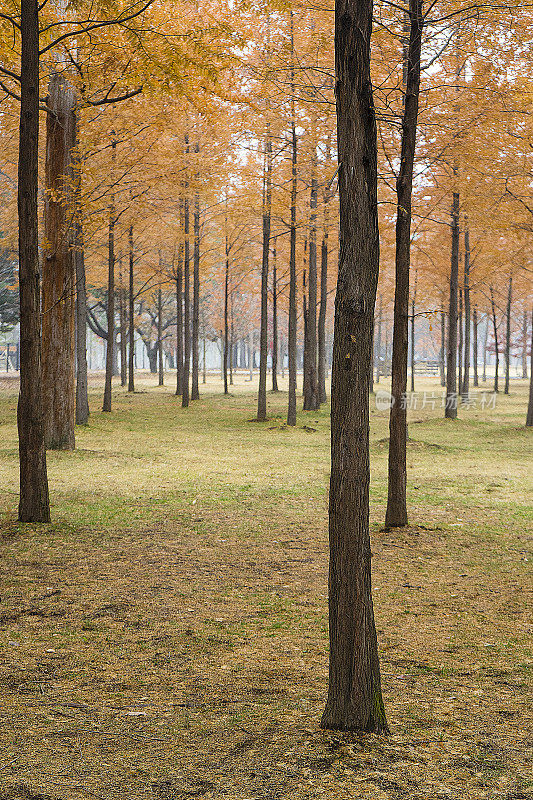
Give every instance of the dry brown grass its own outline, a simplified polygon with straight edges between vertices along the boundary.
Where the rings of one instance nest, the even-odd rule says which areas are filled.
[[[302,415],[295,431],[283,429],[284,396],[268,398],[274,417],[264,425],[250,425],[254,403],[243,380],[229,399],[209,396],[187,412],[177,408],[170,389],[157,390],[145,379],[146,393],[130,398],[118,391],[114,415],[93,414],[89,429],[79,432],[77,453],[49,455],[55,522],[50,526],[18,526],[14,521],[16,473],[13,397],[4,397],[1,471],[7,509],[3,522],[0,622],[2,705],[0,776],[1,800],[78,800],[82,798],[174,800],[197,797],[236,800],[326,799],[511,800],[533,797],[531,694],[531,576],[530,437],[521,426],[527,388],[521,383],[490,412],[450,426],[436,413],[413,412],[410,498],[413,527],[404,531],[380,532],[385,494],[386,414],[373,414],[373,560],[375,599],[386,707],[393,734],[389,738],[335,734],[318,730],[327,680],[327,412]]]

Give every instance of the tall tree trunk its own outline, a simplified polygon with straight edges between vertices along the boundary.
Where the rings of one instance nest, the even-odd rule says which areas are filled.
[[[406,492],[407,478],[406,453],[407,435],[407,408],[403,401],[407,388],[407,372],[409,296],[410,246],[412,188],[418,115],[421,60],[421,42],[423,23],[422,0],[410,0],[410,28],[406,62],[404,110],[402,124],[402,139],[400,169],[396,186],[397,198],[394,324],[393,332],[392,379],[389,431],[388,498],[385,523],[386,527],[408,525]]]
[[[253,331],[250,330],[248,335],[249,339],[249,362],[248,366],[249,370],[249,378],[250,382],[253,381],[253,370],[254,354],[254,350]]]
[[[261,286],[260,349],[259,380],[257,420],[262,421],[266,420],[267,409],[266,402],[266,387],[268,344],[268,279],[271,221],[272,187],[272,143],[270,127],[270,123],[267,123],[265,141],[264,176],[263,205],[263,216],[262,220],[263,226],[262,253]]]
[[[274,245],[273,256],[272,291],[272,392],[278,392],[278,352],[279,348],[278,341],[278,326],[277,303],[277,249]]]
[[[114,271],[115,267],[115,226],[116,222],[115,215],[115,198],[112,194],[109,210],[108,235],[108,281],[107,304],[107,339],[104,394],[102,411],[107,412],[111,412],[112,402],[112,386],[113,366],[115,335],[115,275]],[[116,156],[116,142],[113,138],[112,143],[112,162],[114,163]]]
[[[470,366],[470,351],[471,343],[470,339],[471,327],[470,279],[470,243],[468,226],[466,224],[464,238],[465,247],[464,260],[464,363],[462,389],[461,396],[463,402],[468,402],[469,398]]]
[[[198,188],[195,193],[194,217],[193,221],[194,233],[193,270],[193,299],[192,322],[192,365],[191,398],[193,401],[199,399],[199,319],[200,297],[200,201]],[[195,144],[195,152],[199,154],[199,145]]]
[[[527,348],[528,344],[527,340],[528,328],[528,316],[525,307],[523,313],[522,336],[522,379],[528,379],[527,360]]]
[[[45,251],[43,262],[42,293],[43,312],[42,317],[42,384],[44,408],[45,441],[47,448],[71,450],[75,448],[75,268],[72,237],[69,232],[73,206],[70,188],[75,137],[75,94],[62,75],[55,73],[50,77],[46,132],[44,227]]]
[[[121,386],[126,386],[127,382],[127,340],[126,297],[125,288],[123,282],[122,268],[120,266],[119,273],[119,281],[120,285],[119,292],[119,309],[120,331],[120,368]]]
[[[230,266],[229,259],[229,244],[227,234],[226,235],[225,258],[225,271],[224,294],[224,338],[223,361],[224,394],[227,395],[229,393],[228,386],[228,371],[229,327],[229,270]],[[227,226],[227,218],[226,220],[226,228]]]
[[[529,398],[526,422],[527,427],[533,427],[533,311],[532,313],[531,339],[530,342],[530,377]]]
[[[128,338],[129,342],[128,363],[128,392],[134,392],[134,366],[135,345],[134,334],[134,250],[133,225],[130,225],[128,233],[129,259],[129,274],[128,307]]]
[[[176,368],[177,372],[176,389],[175,395],[181,396],[183,383],[183,366],[184,352],[183,329],[183,284],[182,257],[180,252],[178,259],[178,265],[176,273],[176,329],[177,341]]]
[[[157,347],[158,355],[158,386],[164,386],[164,374],[163,351],[163,341],[162,334],[163,330],[162,323],[162,316],[163,312],[162,301],[162,291],[160,286],[158,292],[158,323],[157,321],[158,335]]]
[[[440,382],[442,387],[446,387],[445,363],[446,365],[446,337],[445,333],[446,319],[446,315],[444,311],[441,311],[440,317],[441,337],[440,356],[439,360],[440,376]]]
[[[188,407],[190,398],[189,387],[190,368],[191,358],[190,313],[190,243],[189,241],[190,219],[188,189],[188,181],[185,188],[184,207],[184,317],[183,321],[184,333],[184,359],[182,393],[182,407]],[[188,136],[185,136],[187,155],[189,151]]]
[[[38,154],[39,132],[39,29],[38,6],[36,0],[21,0],[21,92],[18,169],[19,269],[20,323],[20,386],[17,410],[17,419],[19,443],[20,491],[18,514],[19,522],[50,522],[50,515],[44,432],[41,356],[40,281],[38,223]]]
[[[370,44],[372,21],[372,0],[337,0],[335,15],[335,53],[338,138],[340,218],[339,239],[340,257],[336,299],[331,401],[331,471],[329,509],[330,566],[329,571],[329,625],[330,649],[328,697],[321,724],[325,728],[382,732],[387,730],[382,694],[371,586],[369,519],[369,387],[372,364],[373,317],[379,266],[379,242],[377,200],[377,153],[376,126],[370,75]]]
[[[309,233],[309,272],[308,295],[309,302],[307,311],[306,328],[307,369],[308,375],[305,384],[304,403],[303,410],[315,410],[319,407],[318,394],[317,367],[317,248],[316,244],[317,234],[317,204],[318,194],[316,145],[314,141],[311,159],[311,179]]]
[[[495,349],[495,367],[494,386],[493,391],[498,394],[499,391],[498,381],[499,379],[499,349],[498,336],[496,312],[492,285],[490,286],[491,308]]]
[[[290,213],[291,217],[290,227],[289,286],[288,337],[288,367],[289,377],[287,426],[296,426],[297,357],[297,289],[296,266],[296,216],[297,194],[297,147],[295,101],[295,70],[294,47],[294,14],[291,9],[290,16],[291,65],[290,69],[291,89],[291,205]]]
[[[451,262],[449,288],[448,334],[447,353],[446,388],[445,417],[451,419],[457,419],[457,343],[458,291],[459,247],[459,194],[454,191],[452,200],[451,217]]]
[[[459,287],[459,302],[458,325],[458,395],[462,395],[463,387],[463,374],[462,370],[463,364],[463,292],[462,287]]]
[[[478,372],[478,326],[477,307],[478,306],[474,305],[472,317],[473,317],[473,381],[474,387],[479,387]]]
[[[318,322],[318,401],[319,405],[326,402],[327,398],[326,389],[326,374],[327,370],[326,359],[326,333],[327,301],[328,246],[329,230],[329,222],[328,205],[327,200],[324,200],[324,215],[321,248],[320,283],[320,302]]]
[[[489,323],[489,315],[487,314],[484,334],[483,347],[483,367],[482,382],[485,383],[487,378],[486,367],[487,369],[487,353],[488,345]]]
[[[375,352],[376,374],[375,378],[377,384],[378,382],[379,384],[381,372],[381,352],[382,330],[382,318],[383,314],[382,305],[382,296],[380,293],[379,300],[378,322],[377,327],[377,339],[375,343],[374,354]]]
[[[75,221],[75,243],[74,254],[76,277],[76,354],[77,362],[76,385],[76,413],[75,420],[76,424],[87,424],[89,419],[88,388],[87,357],[87,308],[83,234],[81,217]]]
[[[506,331],[505,354],[505,369],[504,394],[509,394],[510,367],[511,347],[511,318],[512,296],[512,274],[509,277],[507,301],[506,316]]]
[[[205,332],[204,335],[202,339],[203,351],[203,358],[202,383],[205,385],[207,381],[207,377],[206,356],[206,341]]]
[[[411,392],[415,392],[415,362],[416,364],[415,355],[415,294],[413,297],[411,304],[411,319],[410,317],[411,328]]]

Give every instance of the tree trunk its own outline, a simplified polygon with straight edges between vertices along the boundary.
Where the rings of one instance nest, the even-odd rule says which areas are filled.
[[[461,396],[463,402],[468,402],[469,398],[470,366],[470,348],[471,344],[470,340],[471,316],[470,289],[470,250],[469,229],[466,225],[464,237],[465,248],[464,259],[464,364]]]
[[[194,217],[193,221],[194,231],[193,272],[193,298],[192,321],[192,366],[191,399],[195,400],[199,399],[199,318],[200,296],[200,202],[198,189],[195,193]],[[199,146],[197,143],[195,147],[195,152],[199,153]]]
[[[55,73],[50,77],[46,134],[44,226],[45,251],[43,262],[42,293],[42,383],[44,410],[45,442],[49,449],[73,450],[75,446],[75,267],[70,228],[73,205],[71,194],[73,152],[75,145],[75,94],[62,75]]]
[[[313,150],[311,158],[311,179],[310,202],[309,235],[309,263],[308,304],[306,324],[307,379],[304,383],[305,388],[303,410],[315,410],[319,407],[318,394],[317,367],[317,249],[316,245],[317,231],[317,203],[318,195],[316,143],[313,143]]]
[[[273,258],[272,291],[272,392],[278,392],[278,352],[279,348],[278,339],[278,326],[277,303],[277,249],[274,245]]]
[[[164,386],[164,374],[163,351],[162,326],[162,316],[163,312],[162,301],[162,291],[160,286],[158,292],[158,320],[157,324],[158,332],[157,350],[158,354],[158,386]]]
[[[526,309],[524,308],[523,316],[522,335],[522,379],[528,379],[527,360],[527,348],[528,342],[527,343],[528,326],[528,317]]]
[[[204,334],[202,341],[203,347],[203,366],[202,383],[205,385],[207,381],[206,357],[206,339]]]
[[[459,194],[454,191],[452,200],[451,219],[451,256],[449,304],[448,319],[448,333],[446,383],[445,417],[451,419],[457,419],[457,325],[459,250]]]
[[[182,258],[180,253],[178,256],[178,265],[176,273],[176,328],[177,342],[176,367],[177,373],[176,390],[175,394],[181,397],[183,382],[183,363],[184,353],[183,330],[183,287]]]
[[[266,401],[266,387],[268,344],[268,279],[271,221],[272,187],[272,142],[269,122],[267,124],[265,142],[263,209],[262,267],[261,272],[261,308],[260,331],[260,355],[258,400],[257,421],[266,421],[267,410]]]
[[[445,339],[446,315],[444,311],[441,311],[440,319],[441,327],[441,342],[439,363],[440,373],[440,382],[442,387],[446,386],[445,364],[446,362],[446,346]]]
[[[527,427],[533,427],[533,311],[532,313],[531,339],[530,342],[530,377],[529,398],[526,422]]]
[[[182,396],[182,407],[189,407],[189,384],[191,353],[190,320],[190,247],[189,238],[190,220],[188,190],[188,182],[185,187],[184,208],[184,318],[183,322],[184,330],[184,360],[183,373]],[[186,154],[189,152],[188,136],[186,136]]]
[[[120,266],[119,277],[120,286],[119,291],[119,309],[120,331],[120,368],[121,386],[127,386],[127,335],[126,331],[127,327],[126,312],[126,295],[123,280],[122,270]]]
[[[388,498],[385,522],[386,527],[408,525],[406,492],[407,478],[406,455],[407,433],[407,410],[404,398],[407,388],[407,372],[409,305],[409,287],[412,189],[418,114],[421,62],[421,42],[423,23],[422,0],[410,0],[410,29],[406,63],[404,110],[402,124],[402,140],[400,170],[397,180],[396,256],[395,261],[396,270],[393,338],[391,403],[389,429]],[[414,354],[414,337],[411,347]]]
[[[130,225],[128,234],[129,254],[129,268],[128,315],[128,338],[129,342],[128,363],[128,392],[134,392],[134,357],[135,351],[134,328],[134,250],[133,225]]]
[[[87,424],[89,419],[88,388],[87,357],[87,312],[83,233],[81,218],[78,218],[75,224],[75,242],[74,255],[76,275],[76,352],[77,362],[76,385],[76,413],[75,420],[76,424]]]
[[[38,154],[39,132],[39,30],[38,7],[36,0],[21,0],[21,35],[22,39],[20,125],[19,136],[18,183],[20,335],[20,386],[17,410],[17,419],[19,442],[20,490],[18,517],[20,522],[50,522],[50,515],[44,432],[41,361],[40,284],[38,221]]]
[[[112,400],[112,387],[113,363],[115,336],[114,303],[115,305],[115,282],[114,275],[115,259],[114,242],[115,214],[115,197],[112,195],[109,211],[108,236],[108,281],[107,304],[107,345],[106,352],[105,385],[102,411],[107,412],[111,412]],[[112,159],[114,163],[116,153],[116,143],[114,139],[112,142]]]
[[[228,366],[229,330],[229,270],[230,266],[229,261],[229,245],[227,233],[226,234],[225,259],[225,272],[224,295],[224,335],[223,358],[223,369],[224,391],[225,396],[229,393],[228,386]],[[226,220],[226,228],[227,226],[227,218]]]
[[[329,573],[329,624],[330,650],[328,699],[320,725],[325,728],[382,732],[387,730],[382,694],[371,588],[369,520],[369,387],[372,364],[373,317],[379,266],[379,242],[377,200],[377,155],[376,126],[370,75],[370,45],[372,18],[372,0],[337,0],[335,15],[335,52],[338,137],[340,222],[339,233],[340,259],[336,298],[331,400],[331,471],[329,509],[330,566]]]
[[[297,194],[297,147],[295,101],[295,70],[294,47],[294,12],[290,10],[291,64],[290,70],[291,86],[291,206],[289,270],[290,274],[289,285],[288,340],[288,367],[289,377],[287,426],[296,426],[297,357],[297,288],[296,265],[296,216]]]
[[[506,331],[505,354],[505,371],[504,394],[509,394],[510,367],[511,347],[511,318],[512,296],[512,274],[509,278],[507,302],[506,315]]]
[[[415,324],[415,300],[413,296],[411,307],[411,317],[410,321],[411,325],[411,387],[411,392],[415,391]]]
[[[381,352],[382,330],[382,295],[380,294],[379,302],[379,306],[377,330],[377,341],[375,342],[374,355],[376,366],[376,376],[375,379],[378,384],[380,380],[381,368]]]
[[[458,325],[458,396],[462,395],[463,387],[463,374],[462,370],[463,362],[463,292],[462,287],[459,287],[459,302]]]
[[[478,306],[474,305],[472,317],[473,317],[473,381],[474,387],[479,387],[478,372],[478,326],[477,307]]]
[[[486,316],[486,320],[484,336],[483,345],[483,369],[482,380],[484,384],[486,381],[487,353],[488,343],[489,321],[488,314]]]
[[[320,302],[318,322],[318,401],[319,405],[326,402],[327,398],[326,389],[326,337],[325,333],[327,312],[327,283],[328,259],[329,217],[327,200],[324,200],[324,218],[321,248],[320,285]]]
[[[490,286],[491,306],[495,351],[495,368],[494,387],[493,392],[498,393],[499,391],[498,381],[499,377],[499,349],[498,336],[496,312],[495,307],[493,289],[492,285]]]

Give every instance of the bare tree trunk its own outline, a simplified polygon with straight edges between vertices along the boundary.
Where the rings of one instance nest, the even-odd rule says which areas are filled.
[[[277,379],[278,371],[278,326],[277,303],[277,249],[274,245],[273,256],[272,293],[272,392],[278,392],[278,383]]]
[[[439,363],[440,373],[440,382],[442,387],[446,386],[445,363],[446,365],[446,338],[445,333],[446,319],[446,315],[444,311],[441,311],[440,319],[441,325],[441,342]]]
[[[459,287],[459,302],[458,325],[458,395],[462,395],[463,387],[463,375],[462,371],[463,361],[463,292],[462,287]]]
[[[461,396],[463,402],[468,402],[469,398],[470,364],[470,348],[471,344],[470,339],[471,317],[470,288],[470,245],[468,224],[466,225],[464,236],[465,249],[464,258],[464,366]]]
[[[289,268],[290,273],[289,286],[288,339],[288,366],[289,378],[287,426],[296,426],[297,357],[297,289],[296,266],[296,215],[297,193],[297,148],[295,102],[295,70],[294,47],[294,15],[292,9],[290,13],[291,63],[290,71],[291,81],[291,202],[290,245]]]
[[[162,291],[160,286],[158,292],[158,319],[157,323],[158,335],[157,347],[158,359],[158,386],[164,386],[164,371],[163,354],[162,323],[162,315],[163,311],[162,304]]]
[[[207,381],[206,357],[206,343],[205,332],[202,340],[203,346],[203,366],[202,383],[205,385]]]
[[[526,309],[524,308],[523,316],[522,335],[522,379],[528,379],[527,360],[527,348],[528,342],[527,343],[528,326],[528,317]]]
[[[184,317],[183,321],[184,333],[184,358],[183,373],[182,396],[182,407],[188,407],[190,398],[189,387],[191,355],[190,316],[190,244],[189,240],[190,222],[188,187],[188,181],[185,187],[185,193],[183,209],[184,209]],[[187,155],[189,152],[188,136],[185,137]]]
[[[230,266],[229,261],[229,244],[227,235],[226,233],[225,262],[225,273],[224,296],[224,338],[223,361],[224,394],[227,395],[229,393],[228,388],[228,364],[229,332],[229,270]],[[227,225],[227,218],[226,220],[226,227]]]
[[[415,323],[415,299],[414,295],[411,304],[411,317],[410,321],[411,325],[411,387],[411,392],[415,392]]]
[[[119,309],[120,331],[120,355],[121,359],[120,364],[120,368],[121,386],[126,386],[127,382],[127,347],[126,340],[127,336],[126,331],[127,326],[126,315],[126,304],[125,289],[123,283],[122,270],[120,266],[119,273],[119,281],[120,285],[119,292]]]
[[[422,0],[410,0],[410,27],[406,61],[406,74],[400,170],[396,183],[397,199],[394,320],[392,366],[392,396],[389,427],[388,498],[385,522],[386,527],[404,526],[408,524],[406,491],[407,481],[406,448],[407,442],[407,407],[403,401],[407,388],[407,375],[410,255],[412,189],[418,115],[421,62],[421,43],[423,23]],[[414,354],[414,327],[412,349]]]
[[[309,236],[309,273],[308,294],[309,302],[306,323],[306,334],[308,378],[304,385],[306,389],[304,396],[304,410],[316,410],[319,406],[317,372],[317,248],[316,244],[317,234],[317,202],[318,196],[316,143],[313,143],[313,149],[311,157],[311,180],[310,203]]]
[[[533,427],[533,312],[532,314],[531,338],[530,343],[530,377],[529,398],[527,415],[526,422],[527,427]]]
[[[50,77],[46,135],[44,226],[45,250],[43,262],[42,293],[43,312],[42,317],[42,385],[44,409],[45,441],[48,449],[73,450],[75,445],[75,267],[71,236],[69,232],[73,205],[71,201],[70,182],[72,178],[73,151],[75,146],[75,94],[62,75],[55,73]]]
[[[87,359],[87,317],[86,284],[82,222],[80,217],[75,224],[75,242],[74,255],[76,275],[76,351],[77,363],[76,386],[76,415],[75,420],[76,424],[87,424],[89,419],[88,388]]]
[[[272,142],[269,122],[266,128],[265,147],[263,205],[263,229],[262,252],[261,287],[260,350],[259,381],[257,420],[262,421],[266,420],[267,411],[266,398],[266,387],[268,344],[268,279],[271,221],[272,185]]]
[[[177,362],[176,367],[177,373],[176,390],[175,395],[180,396],[182,392],[183,380],[184,341],[183,340],[183,287],[182,258],[180,252],[178,259],[178,265],[176,273],[176,308],[177,312],[176,317],[177,353],[176,358]]]
[[[381,352],[382,330],[382,318],[383,314],[382,307],[382,296],[380,293],[379,302],[379,306],[377,330],[377,340],[375,343],[374,356],[376,367],[376,383],[379,383],[381,372]]]
[[[107,341],[104,398],[102,410],[105,412],[111,412],[112,402],[112,387],[113,363],[115,336],[115,282],[114,271],[115,265],[114,232],[116,220],[115,217],[115,198],[112,194],[109,210],[108,237],[108,281],[107,304]],[[112,141],[112,162],[114,163],[116,156],[116,142],[114,138]]]
[[[499,349],[498,336],[496,312],[495,307],[493,289],[492,284],[490,287],[491,306],[493,329],[495,348],[495,369],[494,386],[493,391],[497,394],[499,391],[498,383],[499,375]]]
[[[512,296],[512,275],[509,276],[508,290],[506,314],[506,326],[505,359],[505,369],[504,394],[509,394],[510,367],[511,347],[511,318]]]
[[[199,399],[199,321],[200,287],[200,201],[198,189],[195,194],[194,218],[193,222],[194,230],[193,275],[193,301],[192,324],[192,372],[191,399],[195,400]],[[195,147],[195,152],[199,154],[199,146],[197,143]]]
[[[21,91],[18,168],[19,271],[20,323],[20,386],[17,410],[17,419],[19,442],[20,490],[18,517],[20,522],[50,522],[50,515],[44,432],[41,361],[40,285],[38,221],[38,153],[39,131],[39,29],[38,6],[36,0],[21,0],[20,30],[22,39],[21,68]]]
[[[454,191],[452,200],[451,219],[451,257],[449,307],[448,318],[448,335],[447,354],[446,387],[445,417],[451,419],[457,419],[457,325],[459,250],[459,194]]]
[[[483,345],[483,367],[482,382],[485,383],[487,378],[486,370],[487,364],[488,335],[489,331],[489,317],[487,313],[486,320],[484,336]]]
[[[473,313],[473,381],[474,387],[479,387],[478,372],[478,327],[477,306],[474,304]]]
[[[134,250],[133,225],[130,225],[128,233],[129,257],[129,280],[128,303],[129,308],[128,315],[128,336],[129,342],[128,365],[128,392],[134,392],[134,357],[135,353],[134,326]]]
[[[318,322],[318,401],[319,405],[326,402],[327,398],[326,389],[326,374],[327,370],[326,361],[326,338],[327,292],[328,254],[329,223],[328,204],[326,199],[324,202],[324,216],[321,249],[320,286],[320,302]]]
[[[335,50],[340,212],[339,245],[341,254],[337,287],[331,401],[331,471],[329,509],[330,568],[329,575],[329,625],[330,647],[328,699],[320,725],[325,728],[385,732],[387,728],[382,695],[371,587],[369,520],[369,387],[372,364],[373,317],[379,266],[379,244],[377,198],[377,154],[376,127],[370,75],[370,45],[372,18],[372,0],[337,0],[335,16]]]
[[[249,378],[250,382],[253,381],[253,372],[254,350],[254,340],[253,331],[249,331]]]

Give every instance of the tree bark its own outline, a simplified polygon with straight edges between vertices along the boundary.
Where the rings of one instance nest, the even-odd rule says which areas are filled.
[[[411,392],[415,391],[415,322],[415,294],[413,297],[411,304],[411,316],[410,318],[411,332]]]
[[[42,283],[42,371],[45,435],[45,442],[48,449],[73,450],[75,445],[75,266],[70,229],[73,204],[70,190],[75,142],[75,94],[62,75],[55,73],[50,78],[47,103],[50,110],[46,119],[44,230],[45,246]]]
[[[527,360],[527,349],[528,341],[527,343],[528,325],[528,315],[525,307],[523,313],[522,336],[522,379],[528,379]]]
[[[446,356],[446,337],[445,333],[446,323],[446,315],[444,311],[441,311],[440,319],[441,327],[441,341],[439,365],[440,371],[440,382],[442,387],[446,387],[446,376],[445,372]]]
[[[184,359],[182,393],[182,407],[188,407],[190,398],[189,385],[191,354],[190,315],[190,245],[189,241],[190,219],[188,189],[188,181],[185,188],[184,207],[184,317],[183,321],[184,331]],[[189,151],[188,136],[185,136],[187,155]]]
[[[111,412],[112,404],[112,384],[115,335],[115,266],[115,226],[116,222],[115,215],[115,197],[112,193],[109,209],[108,236],[108,281],[107,304],[107,337],[105,382],[102,412]],[[113,137],[112,144],[112,163],[114,164],[116,156],[116,142]]]
[[[76,277],[76,355],[77,361],[76,384],[76,407],[75,420],[76,424],[87,424],[89,419],[87,357],[87,308],[83,234],[81,218],[75,222],[75,243],[74,254]]]
[[[122,269],[120,265],[119,270],[119,309],[120,331],[120,370],[121,386],[127,386],[127,329],[126,306],[126,294],[123,279]],[[118,264],[121,265],[121,260]]]
[[[278,392],[278,353],[279,349],[278,338],[278,326],[277,303],[277,249],[274,245],[273,256],[272,289],[272,392]]]
[[[306,390],[304,394],[303,410],[316,410],[319,406],[317,372],[317,242],[317,208],[318,192],[316,143],[314,142],[311,157],[311,179],[310,202],[309,235],[309,260],[308,305],[306,323],[307,374],[307,380],[304,384]]]
[[[289,376],[287,426],[296,426],[297,357],[297,288],[296,265],[296,216],[297,194],[297,147],[295,101],[295,70],[294,47],[294,12],[290,10],[290,29],[291,65],[290,69],[291,91],[291,172],[290,245],[289,268],[290,275],[289,282],[288,342],[288,368]]]
[[[471,324],[470,282],[470,242],[468,225],[466,225],[464,236],[465,251],[464,256],[464,283],[463,287],[464,291],[464,361],[463,376],[461,396],[463,402],[468,402],[469,398],[470,370]]]
[[[158,332],[157,350],[158,354],[158,386],[164,386],[164,374],[163,351],[162,324],[163,305],[162,302],[162,291],[160,286],[158,292],[158,320],[157,324]]]
[[[388,492],[385,527],[408,525],[406,490],[407,482],[406,450],[407,440],[407,408],[404,399],[407,388],[407,376],[410,254],[412,189],[418,115],[421,62],[421,42],[423,25],[422,0],[410,0],[410,27],[406,63],[404,110],[402,124],[402,139],[400,169],[396,183],[397,198],[394,323],[393,336],[391,404],[389,427]],[[414,353],[414,337],[412,347]]]
[[[318,322],[318,401],[319,405],[327,401],[326,386],[326,374],[327,370],[326,359],[326,338],[327,292],[328,254],[329,222],[328,205],[326,199],[324,202],[324,217],[321,250],[320,283],[320,302]]]
[[[128,361],[128,392],[135,392],[134,377],[134,356],[135,352],[134,327],[134,248],[133,225],[130,225],[128,233],[129,259],[129,268],[128,313],[128,338],[129,342]]]
[[[192,369],[191,392],[191,400],[195,400],[199,399],[199,319],[200,297],[200,201],[198,188],[195,192],[194,216],[193,220],[194,234],[193,267],[193,297],[192,320]],[[199,145],[195,144],[195,152],[199,153]]]
[[[490,287],[491,307],[495,348],[495,367],[494,386],[493,391],[496,393],[500,392],[498,383],[499,379],[499,349],[498,336],[496,312],[492,284]]]
[[[531,328],[530,351],[530,377],[529,398],[527,415],[526,420],[526,427],[533,427],[533,311],[532,313],[532,324]]]
[[[321,726],[325,728],[382,732],[387,730],[382,694],[371,588],[369,520],[369,387],[372,364],[373,317],[379,266],[379,243],[377,197],[377,155],[376,126],[370,74],[370,45],[372,18],[372,0],[337,0],[335,14],[335,54],[338,139],[340,217],[339,240],[340,253],[335,315],[331,402],[331,470],[329,512],[330,565],[329,578],[329,632],[330,638],[329,691]]]
[[[270,128],[270,123],[267,123],[265,141],[263,208],[263,215],[262,219],[263,227],[262,251],[261,287],[260,349],[259,380],[257,417],[257,421],[265,421],[267,416],[266,393],[267,360],[268,354],[268,279],[271,221],[272,187],[272,142]]]
[[[18,516],[19,522],[50,522],[50,515],[44,432],[41,356],[40,281],[38,223],[38,155],[39,133],[39,29],[38,6],[36,0],[21,0],[21,90],[18,167],[19,273],[20,320],[20,385],[17,412],[19,445],[20,489]]]
[[[474,305],[472,317],[473,317],[473,383],[474,387],[479,387],[478,370],[478,326],[477,307],[478,306]]]
[[[230,266],[229,259],[229,245],[227,233],[226,234],[225,257],[225,271],[224,294],[224,336],[223,359],[223,369],[224,391],[225,396],[229,393],[228,386],[228,354],[229,344],[229,270]],[[226,227],[227,225],[227,217],[226,219]]]
[[[459,302],[458,325],[458,395],[461,396],[463,389],[463,374],[462,370],[463,364],[463,291],[462,287],[459,287]]]
[[[448,333],[447,354],[446,387],[445,417],[451,419],[457,419],[457,343],[458,291],[459,247],[459,194],[454,191],[452,200],[451,217],[451,261],[449,289]]]
[[[505,369],[504,394],[509,394],[510,367],[511,347],[511,319],[512,297],[512,274],[509,277],[507,301],[506,316],[506,331],[505,354]]]
[[[376,366],[376,376],[375,379],[378,384],[380,380],[381,368],[381,352],[382,330],[382,296],[380,293],[379,302],[379,306],[377,330],[377,341],[375,342],[374,355]]]
[[[488,313],[486,316],[486,321],[484,334],[483,347],[483,367],[482,382],[485,383],[486,381],[487,354],[488,342],[489,322]]]
[[[184,353],[183,330],[183,284],[182,257],[180,252],[178,259],[178,265],[176,273],[176,329],[177,341],[176,368],[177,372],[176,389],[175,395],[181,396],[183,383],[183,363]]]

